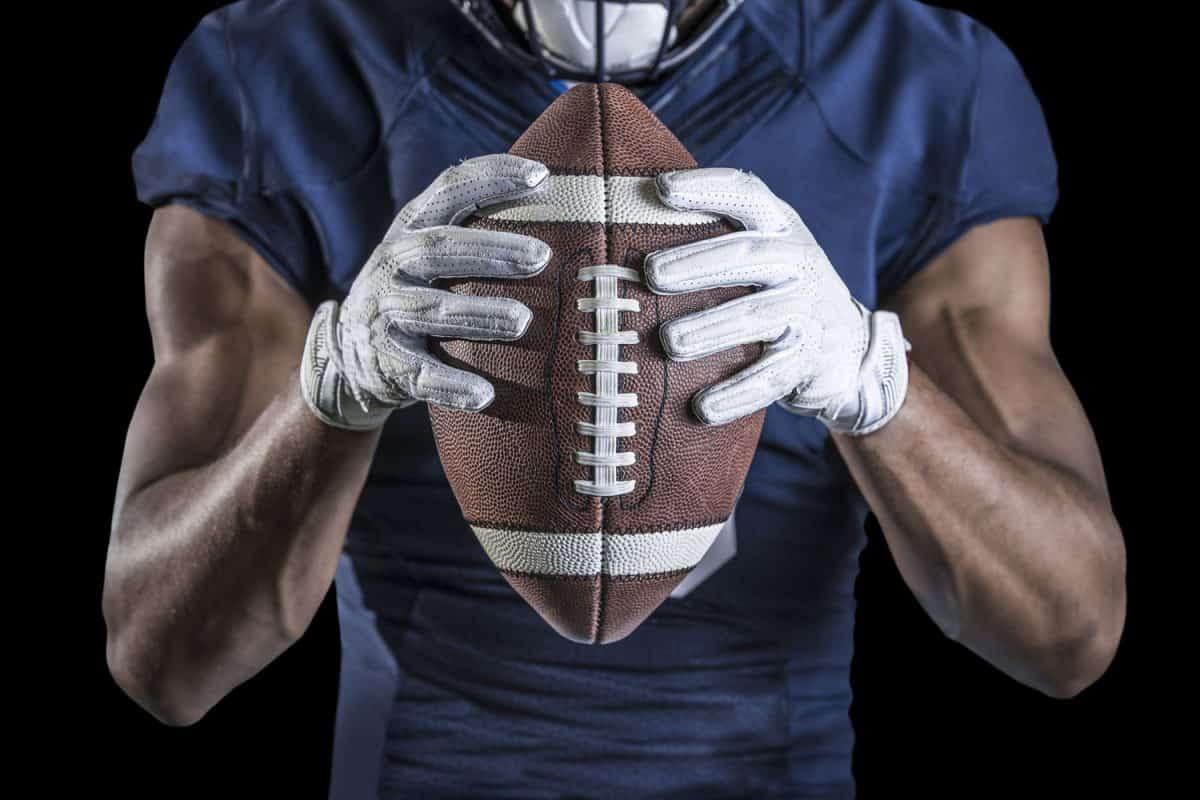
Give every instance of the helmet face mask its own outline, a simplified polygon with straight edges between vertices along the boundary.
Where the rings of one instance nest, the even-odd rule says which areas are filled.
[[[456,6],[495,49],[521,66],[538,68],[549,77],[571,81],[614,82],[633,85],[654,80],[690,56],[735,12],[744,0],[544,0],[452,0]],[[680,35],[681,22],[687,16],[688,35]],[[508,10],[507,14],[495,6],[501,5]]]
[[[581,69],[591,66],[597,78],[638,69],[652,68],[655,62],[676,37],[674,15],[676,5],[682,5],[682,0],[519,0],[513,10],[513,21],[529,38],[531,45],[536,42],[544,56],[562,64]]]

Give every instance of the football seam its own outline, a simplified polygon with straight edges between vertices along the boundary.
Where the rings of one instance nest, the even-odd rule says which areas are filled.
[[[604,262],[609,263],[611,252],[611,236],[607,221],[611,218],[610,201],[610,194],[607,180],[610,161],[608,147],[608,138],[606,134],[605,91],[603,85],[598,85],[595,91],[599,128],[601,156],[601,172],[604,182],[605,219],[604,234]],[[601,535],[601,555],[596,610],[592,633],[594,642],[601,640],[607,592],[606,567],[610,558],[608,550],[608,537]],[[603,532],[606,526],[607,499],[601,499],[599,506],[599,529]],[[621,378],[619,374],[616,378],[619,393],[621,386]],[[599,379],[594,376],[593,381],[597,384]]]
[[[572,490],[563,489],[572,485],[573,477],[563,480],[563,461],[569,461],[574,467],[574,461],[571,456],[575,449],[569,445],[564,446],[564,437],[571,436],[573,442],[579,435],[568,425],[560,428],[556,404],[550,403],[553,439],[555,450],[553,461],[555,471],[554,486],[557,499],[568,508],[578,512],[586,511],[592,503],[593,499]],[[546,396],[553,396],[553,370],[558,358],[558,349],[562,346],[561,337],[564,296],[563,285],[564,275],[578,271],[580,262],[590,263],[596,259],[592,247],[580,247],[566,260],[555,276],[556,308],[555,325],[552,331],[553,339],[552,351],[546,363]],[[602,515],[596,522],[602,528]],[[572,474],[577,474],[573,467]],[[599,513],[603,513],[602,506]]]
[[[634,535],[652,533],[663,533],[665,529],[660,525],[642,527],[632,527],[609,531],[588,529],[566,530],[558,530],[559,533],[570,534],[594,534],[599,533],[610,536]],[[544,528],[526,524],[496,522],[490,519],[463,518],[468,525],[487,527],[515,532],[544,533]],[[688,522],[688,529],[697,528],[726,523],[729,517],[718,518],[705,518],[698,521]]]
[[[587,575],[561,574],[554,574],[548,575],[544,573],[506,569],[498,569],[501,574],[516,577],[543,579],[550,579],[564,582],[593,583],[598,576],[602,582],[607,581],[625,584],[633,583],[654,582],[669,578],[685,576],[695,568],[694,566],[673,570],[623,575],[614,575],[606,573],[601,573],[597,576]]]
[[[647,447],[646,460],[647,477],[640,489],[631,496],[620,497],[620,505],[623,510],[636,510],[649,496],[655,482],[655,457],[656,447],[667,400],[668,374],[670,367],[669,361],[664,360],[663,369],[662,391]],[[656,329],[662,322],[661,302],[659,296],[654,295],[654,321]],[[629,249],[626,254],[626,264],[640,259],[644,265],[645,252]]]

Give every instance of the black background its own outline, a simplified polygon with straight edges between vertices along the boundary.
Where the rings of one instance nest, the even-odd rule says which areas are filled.
[[[1050,700],[1010,680],[938,632],[903,585],[873,522],[859,586],[853,716],[859,736],[854,765],[862,797],[1084,796],[1094,793],[1163,796],[1151,787],[1165,775],[1164,731],[1151,716],[1171,709],[1172,688],[1151,653],[1171,621],[1150,610],[1150,596],[1165,587],[1160,565],[1173,556],[1182,525],[1162,499],[1176,433],[1168,412],[1183,394],[1179,375],[1152,356],[1169,338],[1154,320],[1180,314],[1181,296],[1171,296],[1179,261],[1171,252],[1161,214],[1168,197],[1151,180],[1173,109],[1157,100],[1157,79],[1144,64],[1156,46],[1130,20],[1097,13],[1051,16],[1044,2],[943,3],[966,11],[996,31],[1020,59],[1044,107],[1060,165],[1061,200],[1047,231],[1053,267],[1053,337],[1057,352],[1095,427],[1129,555],[1129,622],[1115,663],[1099,682],[1071,701]],[[48,231],[15,231],[35,245],[28,270],[50,280],[64,299],[40,309],[66,337],[55,353],[68,364],[69,379],[44,390],[52,431],[29,455],[30,473],[45,494],[37,517],[54,523],[33,538],[49,552],[24,570],[38,585],[30,603],[48,611],[31,665],[42,679],[30,693],[36,729],[25,738],[50,765],[39,773],[49,786],[81,782],[87,791],[131,797],[322,797],[328,768],[338,654],[336,614],[329,599],[302,641],[189,729],[170,729],[155,722],[121,694],[106,672],[100,598],[112,498],[126,425],[152,361],[142,299],[141,255],[150,211],[135,200],[128,158],[149,127],[170,60],[202,15],[220,3],[174,1],[48,10],[60,17],[44,24],[71,35],[37,38],[45,80],[15,79],[32,90],[21,132],[50,152],[28,167],[40,173],[26,208]]]

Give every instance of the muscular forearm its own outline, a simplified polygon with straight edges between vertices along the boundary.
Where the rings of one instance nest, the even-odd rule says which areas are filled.
[[[306,628],[331,584],[348,521],[366,475],[379,434],[336,430],[318,422],[301,399],[296,379],[289,382],[235,442],[203,463],[157,476],[119,495],[107,568],[104,605],[109,631],[109,661],[120,683],[145,706],[166,720],[183,724],[193,720],[286,649]]]
[[[913,368],[905,407],[886,427],[866,437],[835,437],[840,450],[878,518],[901,573],[928,612],[948,634],[1021,681],[1054,695],[1068,695],[1094,680],[1108,664],[1124,616],[1123,553],[1120,534],[1103,493],[1067,470],[989,436],[918,368]]]

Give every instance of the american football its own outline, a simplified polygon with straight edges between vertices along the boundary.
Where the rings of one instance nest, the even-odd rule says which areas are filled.
[[[662,323],[746,293],[748,289],[728,288],[674,295],[656,295],[643,286],[641,267],[646,254],[735,230],[714,215],[673,210],[658,200],[653,179],[661,172],[694,168],[698,164],[668,129],[630,91],[616,84],[578,84],[557,99],[510,148],[510,153],[542,162],[551,170],[547,185],[539,194],[480,212],[465,224],[535,236],[552,247],[552,261],[540,275],[524,281],[465,279],[444,282],[456,293],[517,298],[535,312],[528,332],[516,342],[442,341],[439,353],[448,363],[482,374],[495,385],[495,401],[481,414],[429,406],[443,468],[465,516],[485,551],[510,584],[560,634],[575,641],[600,644],[617,641],[635,630],[699,561],[731,514],[759,439],[763,411],[719,427],[701,425],[688,404],[695,393],[753,363],[762,345],[748,345],[685,363],[667,360],[658,337]]]

